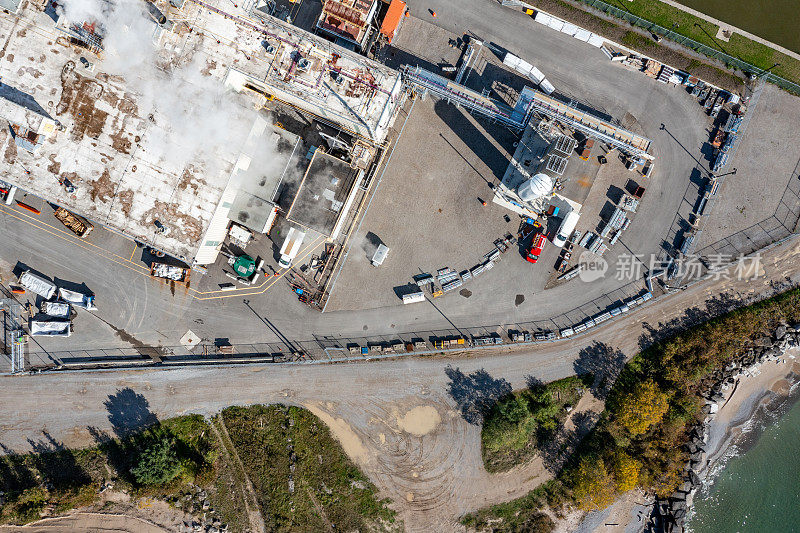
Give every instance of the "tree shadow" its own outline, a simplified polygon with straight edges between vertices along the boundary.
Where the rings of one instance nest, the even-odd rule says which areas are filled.
[[[589,434],[599,420],[600,414],[591,411],[577,412],[571,418],[574,428],[566,430],[563,424],[557,429],[552,439],[539,449],[539,454],[542,459],[544,467],[554,476],[558,475],[566,464],[572,457],[575,450],[585,436]]]
[[[38,485],[34,474],[25,463],[25,456],[17,453],[13,450],[0,443],[0,451],[1,449],[5,457],[0,457],[0,489],[5,493],[11,493],[20,492],[26,489]]]
[[[624,353],[603,342],[596,342],[580,350],[577,358],[572,365],[577,375],[593,375],[593,386],[594,394],[600,399],[605,399],[612,385],[616,380],[624,366],[626,357]]]
[[[449,379],[448,392],[460,409],[463,417],[469,423],[475,425],[481,424],[484,417],[499,399],[511,393],[513,387],[503,378],[496,379],[483,369],[478,370],[468,375],[464,374],[460,369],[447,366],[445,372]]]
[[[103,404],[108,412],[108,419],[112,426],[112,430],[117,437],[124,437],[157,423],[159,419],[150,411],[148,400],[142,395],[129,388],[118,389],[116,393],[108,396]]]
[[[104,405],[108,412],[108,419],[111,424],[112,434],[92,426],[86,428],[101,450],[105,453],[109,463],[119,476],[130,481],[130,469],[141,450],[141,443],[137,442],[135,435],[145,429],[158,424],[158,418],[150,411],[148,400],[142,395],[129,388],[124,388],[111,395],[105,400]]]
[[[29,438],[27,440],[33,451],[31,458],[33,465],[40,474],[47,485],[48,490],[53,489],[66,489],[78,487],[91,482],[91,477],[77,462],[74,453],[65,447],[63,443],[58,441],[47,432],[43,431],[43,439],[36,441]]]

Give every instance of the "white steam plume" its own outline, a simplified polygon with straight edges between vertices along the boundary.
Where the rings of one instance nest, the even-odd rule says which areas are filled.
[[[220,80],[200,74],[202,66],[192,62],[180,64],[169,52],[153,43],[155,23],[149,14],[144,0],[65,0],[60,9],[68,21],[79,24],[94,21],[102,25],[104,55],[99,67],[103,72],[125,78],[126,89],[135,94],[140,117],[147,119],[151,114],[159,127],[148,129],[139,146],[152,156],[162,159],[168,166],[178,170],[188,163],[204,166],[208,177],[213,177],[221,167],[217,154],[235,152],[245,141],[256,113],[237,103],[238,95],[227,91]]]

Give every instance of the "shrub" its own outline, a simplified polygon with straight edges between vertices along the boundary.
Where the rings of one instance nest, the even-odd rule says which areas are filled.
[[[161,433],[149,446],[142,451],[135,466],[130,470],[136,482],[142,485],[154,485],[163,484],[171,481],[181,473],[182,468],[180,459],[177,451],[175,438],[165,433]]]

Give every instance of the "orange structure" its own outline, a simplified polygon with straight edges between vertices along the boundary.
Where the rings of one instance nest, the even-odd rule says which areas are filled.
[[[406,11],[406,3],[402,0],[392,0],[381,26],[380,31],[387,38],[389,43],[391,43],[403,19],[403,16]]]

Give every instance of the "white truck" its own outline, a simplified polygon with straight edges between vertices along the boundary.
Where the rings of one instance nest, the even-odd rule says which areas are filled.
[[[573,209],[567,214],[552,241],[554,245],[560,248],[563,247],[566,242],[574,231],[580,217],[579,213]]]
[[[59,296],[61,300],[74,306],[88,310],[96,310],[97,308],[94,303],[95,299],[94,295],[89,295],[63,288],[59,288]]]
[[[284,241],[280,251],[281,257],[280,255],[279,266],[282,268],[289,268],[299,252],[306,234],[306,233],[296,228],[292,227],[289,231]]]

